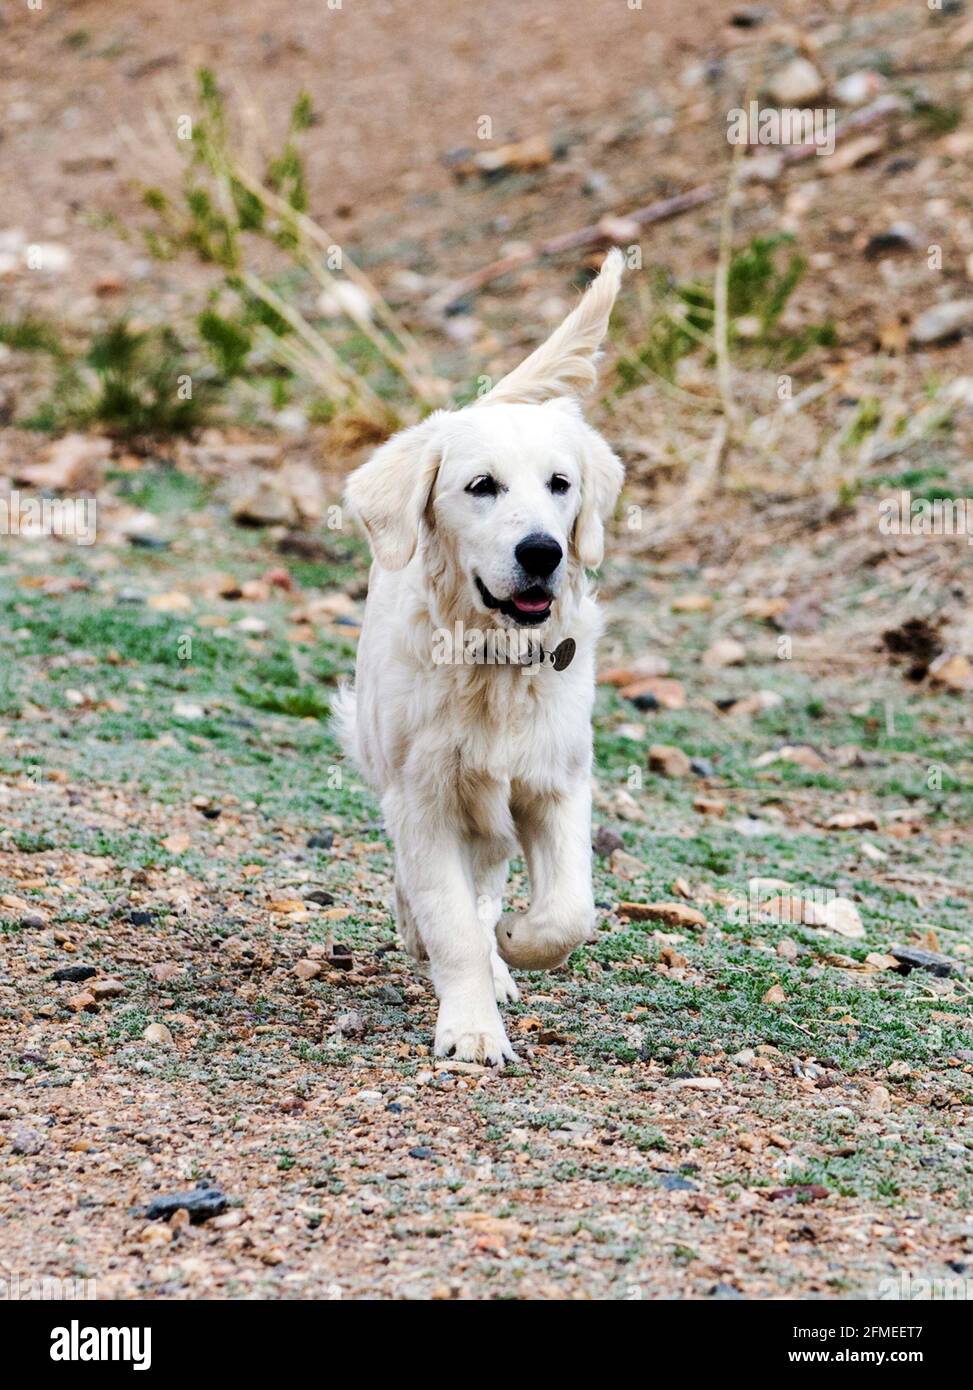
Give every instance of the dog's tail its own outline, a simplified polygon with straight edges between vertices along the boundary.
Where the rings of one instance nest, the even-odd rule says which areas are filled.
[[[345,755],[360,766],[357,731],[357,702],[354,687],[347,682],[340,685],[331,705],[331,726]]]
[[[597,375],[596,367],[600,346],[605,336],[612,308],[620,286],[625,261],[621,250],[613,248],[606,256],[598,276],[591,284],[578,305],[546,341],[474,404],[481,405],[496,403],[536,403],[593,386]]]

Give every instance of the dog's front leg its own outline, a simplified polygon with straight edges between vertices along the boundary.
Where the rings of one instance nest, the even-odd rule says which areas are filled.
[[[515,817],[531,880],[531,905],[528,913],[503,915],[497,924],[496,935],[501,956],[511,967],[526,969],[550,969],[562,964],[577,946],[594,938],[595,913],[592,888],[590,831],[591,817],[590,789],[587,781],[563,796],[539,795],[523,799],[515,809]]]
[[[441,823],[427,825],[413,807],[410,814],[387,818],[395,843],[398,877],[429,959],[430,972],[439,1002],[435,1042],[436,1056],[454,1055],[460,1060],[502,1065],[505,1059],[515,1059],[498,1010],[491,959],[493,946],[478,915],[469,848],[461,838],[450,834]]]

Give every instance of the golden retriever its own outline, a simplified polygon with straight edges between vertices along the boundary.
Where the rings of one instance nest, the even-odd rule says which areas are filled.
[[[623,478],[622,464],[583,418],[573,392],[594,382],[597,356],[620,283],[624,257],[613,250],[578,305],[546,342],[474,404],[456,411],[439,411],[389,440],[348,479],[347,502],[367,530],[374,558],[353,687],[339,693],[335,718],[344,745],[378,795],[395,850],[397,923],[404,945],[428,969],[439,1000],[435,1053],[499,1066],[514,1057],[497,1004],[519,997],[509,968],[552,969],[594,933],[590,830],[594,653],[600,623],[586,573],[602,562],[604,522],[613,512]],[[522,850],[530,874],[531,906],[525,913],[502,913],[508,858]]]

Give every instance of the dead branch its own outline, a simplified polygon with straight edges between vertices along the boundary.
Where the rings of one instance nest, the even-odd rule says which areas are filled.
[[[427,303],[427,311],[436,318],[469,294],[474,294],[493,281],[537,260],[574,250],[625,243],[634,239],[639,229],[680,216],[713,200],[720,191],[718,185],[704,184],[625,214],[608,214],[596,223],[524,247],[481,268],[441,289]],[[893,94],[887,94],[846,118],[835,131],[837,143],[906,109],[904,101]],[[813,144],[788,147],[781,153],[781,163],[788,166],[802,162],[815,154],[818,147]]]

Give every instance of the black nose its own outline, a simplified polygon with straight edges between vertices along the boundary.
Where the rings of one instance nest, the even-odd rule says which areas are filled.
[[[545,578],[552,574],[561,561],[563,553],[561,545],[552,537],[543,533],[534,533],[523,539],[515,548],[515,557],[525,572],[532,577]]]

